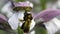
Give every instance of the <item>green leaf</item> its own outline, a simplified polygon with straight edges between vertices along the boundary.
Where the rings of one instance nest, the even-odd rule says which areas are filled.
[[[10,34],[8,32],[1,30],[0,29],[0,34]]]
[[[36,33],[34,34],[47,34],[47,30],[45,28],[41,27],[40,28],[36,28],[35,32],[36,30]]]
[[[20,27],[19,25],[18,27],[18,34],[23,34],[23,31]]]

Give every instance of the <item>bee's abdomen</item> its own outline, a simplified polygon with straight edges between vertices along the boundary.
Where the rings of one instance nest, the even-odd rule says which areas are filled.
[[[20,28],[25,32],[23,33],[28,33],[29,31],[29,23],[23,23],[22,27]]]

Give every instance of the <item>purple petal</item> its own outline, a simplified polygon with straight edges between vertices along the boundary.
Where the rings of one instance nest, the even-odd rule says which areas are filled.
[[[8,20],[4,15],[0,14],[0,23],[7,22]]]
[[[59,15],[60,15],[60,10],[56,9],[47,9],[42,11],[38,14],[36,14],[38,15],[34,17],[34,19],[38,19],[42,18],[44,21],[48,21]]]
[[[31,3],[23,2],[17,2],[19,3],[14,3],[15,7],[21,6],[22,7],[31,5],[29,4]]]

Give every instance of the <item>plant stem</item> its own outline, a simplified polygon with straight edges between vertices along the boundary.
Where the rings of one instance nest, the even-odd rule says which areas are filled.
[[[20,27],[19,25],[18,27],[18,34],[23,34],[23,31]]]

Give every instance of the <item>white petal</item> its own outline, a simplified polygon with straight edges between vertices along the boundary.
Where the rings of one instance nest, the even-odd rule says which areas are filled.
[[[34,28],[35,24],[34,20],[33,19],[30,26],[30,30],[32,30]]]
[[[60,0],[58,0],[57,3],[57,4],[60,9]]]
[[[30,7],[34,8],[33,7],[33,3],[30,3]]]
[[[29,7],[33,8],[33,3],[32,3],[28,1],[26,1],[29,5],[27,6],[31,6]]]
[[[30,34],[35,34],[35,33],[34,29],[31,33],[30,31]]]
[[[13,11],[11,7],[11,2],[9,2],[3,6],[1,10],[1,13],[5,14],[8,18],[11,17],[12,13],[13,15],[12,11]]]
[[[60,20],[56,18],[53,19],[53,20],[56,25],[59,30],[60,28]]]
[[[18,14],[18,18],[23,20],[24,15],[24,11],[19,11]]]
[[[18,20],[19,19],[23,20],[24,15],[24,11],[19,11],[18,14],[19,12],[18,16]],[[20,26],[21,27],[23,23],[20,21],[19,20]]]
[[[52,19],[52,20],[45,23],[43,24],[45,25],[48,32],[48,34],[54,34],[59,30],[60,26],[60,20],[59,20],[56,18]]]
[[[14,14],[11,18],[10,17],[8,21],[12,29],[15,30],[18,28],[18,23],[19,23],[18,19],[17,14]]]

